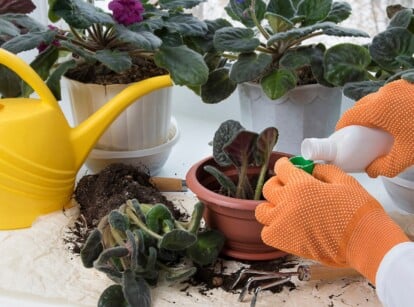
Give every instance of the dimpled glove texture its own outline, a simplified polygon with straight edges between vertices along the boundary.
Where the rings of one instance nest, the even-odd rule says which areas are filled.
[[[379,89],[379,91],[368,95],[362,98],[340,118],[335,129],[340,129],[346,126],[353,125],[360,125],[372,128],[380,128],[390,133],[394,138],[394,143],[390,152],[386,155],[378,158],[369,165],[366,170],[367,174],[371,177],[376,177],[380,175],[390,177],[395,176],[409,166],[414,165],[414,84],[404,80],[398,80],[390,83]]]
[[[256,219],[264,225],[261,235],[264,242],[268,245],[305,258],[313,259],[332,266],[351,266],[375,283],[375,275],[380,262],[387,251],[395,245],[409,240],[400,228],[391,220],[377,201],[365,191],[355,179],[333,165],[316,165],[312,175],[298,169],[285,157],[277,161],[275,168],[276,175],[267,181],[263,192],[267,202],[260,204],[255,211]]]

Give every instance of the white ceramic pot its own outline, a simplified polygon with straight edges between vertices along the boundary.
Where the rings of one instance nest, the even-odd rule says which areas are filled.
[[[290,91],[284,96],[276,100],[272,100],[268,98],[259,85],[251,83],[238,84],[238,88],[241,110],[241,122],[243,126],[250,130],[258,132],[262,131],[265,127],[274,126],[279,130],[279,137],[275,150],[296,155],[300,155],[300,147],[301,143],[304,138],[315,137],[320,138],[327,137],[334,132],[335,125],[339,118],[341,108],[342,92],[340,88],[335,88],[325,87],[318,84],[301,86]]]
[[[168,141],[169,132],[171,120],[171,87],[167,87],[153,92],[137,100],[123,112],[117,118],[105,132],[96,144],[95,148],[107,150],[137,150],[149,148],[163,144]],[[122,90],[128,86],[128,84],[116,84],[110,85],[88,84],[75,81],[64,77],[62,80],[62,88],[67,88],[68,94],[71,104],[74,124],[78,125],[104,105],[108,101]]]

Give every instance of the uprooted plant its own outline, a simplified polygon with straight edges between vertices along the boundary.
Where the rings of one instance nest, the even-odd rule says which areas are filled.
[[[237,170],[238,173],[237,184],[216,167],[209,165],[203,167],[206,171],[215,177],[222,187],[222,193],[228,196],[243,199],[252,199],[259,200],[261,197],[263,185],[268,176],[268,165],[270,156],[278,138],[278,130],[274,127],[269,127],[258,133],[246,130],[239,122],[232,120],[228,120],[223,122],[215,133],[213,141],[213,156],[216,162],[222,167],[233,165]],[[255,183],[250,180],[246,170],[252,166],[260,166],[260,174]]]
[[[112,306],[115,301],[117,306],[135,306],[144,307],[151,306],[150,286],[156,286],[162,272],[167,281],[185,280],[196,272],[197,266],[203,266],[213,263],[217,257],[224,243],[224,236],[216,230],[199,229],[204,207],[202,203],[196,203],[190,220],[186,222],[175,220],[168,208],[162,204],[141,204],[136,199],[132,199],[111,212],[101,220],[98,226],[89,236],[81,252],[81,258],[84,266],[88,268],[94,268],[107,274],[116,284],[109,286],[100,296],[98,306]]]

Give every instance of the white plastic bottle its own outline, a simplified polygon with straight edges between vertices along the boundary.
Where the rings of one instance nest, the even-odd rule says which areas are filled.
[[[390,150],[394,141],[393,136],[384,130],[355,125],[351,125],[343,128],[337,131],[327,138],[309,138],[304,140],[301,145],[301,154],[305,159],[314,160],[321,160],[338,166],[347,172],[363,172],[370,163],[378,157],[387,154]]]

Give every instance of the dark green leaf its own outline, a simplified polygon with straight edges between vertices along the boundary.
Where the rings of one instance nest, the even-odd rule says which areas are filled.
[[[329,21],[333,22],[337,24],[345,20],[351,15],[352,9],[349,3],[345,2],[333,2],[331,9],[328,15],[324,20],[325,21]]]
[[[70,41],[61,41],[61,46],[67,49],[75,55],[77,55],[81,57],[86,61],[90,63],[94,63],[97,61],[93,53],[82,48],[74,44],[69,40]]]
[[[407,29],[412,21],[413,17],[413,10],[411,9],[403,9],[395,14],[390,21],[390,22],[387,28],[392,28],[396,27],[405,28]]]
[[[207,66],[204,61],[202,56],[196,52],[183,45],[178,47],[162,47],[155,55],[155,61],[157,65],[166,69],[170,72],[172,78],[175,84],[180,85],[186,85],[195,86],[203,84],[208,80],[209,71]]]
[[[412,57],[414,50],[414,35],[406,29],[400,28],[390,28],[385,31],[378,34],[374,37],[372,43],[369,48],[372,59],[376,62],[382,67],[388,70],[395,71],[401,68],[401,63],[396,60],[397,56],[405,56]]]
[[[286,51],[280,59],[279,63],[281,67],[287,68],[293,70],[295,70],[306,65],[310,65],[311,63],[312,56],[314,51],[312,46],[306,46],[304,47],[300,47],[296,49],[291,49]]]
[[[412,83],[414,83],[414,71],[409,71],[411,72],[406,72],[400,77],[403,79],[408,81]]]
[[[290,90],[296,87],[297,82],[297,78],[295,74],[291,71],[286,69],[278,69],[262,79],[261,84],[263,90],[266,95],[272,100],[277,99],[283,96]]]
[[[115,24],[109,14],[105,13],[93,5],[88,2],[81,0],[58,0],[60,1],[55,1],[53,7],[51,7],[51,13],[63,19],[71,26],[78,29],[85,29],[95,24]]]
[[[304,16],[304,20],[303,25],[311,25],[316,23],[316,22],[324,20],[328,15],[331,10],[332,0],[304,0],[299,3],[298,8],[297,15]]]
[[[127,229],[125,232],[127,238],[127,242],[126,243],[128,247],[129,245],[131,257],[130,258],[131,262],[130,267],[132,270],[135,270],[138,265],[139,247],[138,240],[140,240],[136,238],[134,234],[131,230]]]
[[[168,22],[166,23],[166,27],[171,30],[179,33],[184,36],[202,36],[206,34],[208,29],[206,23],[193,16],[189,14],[178,14],[172,16],[168,18]]]
[[[7,98],[12,97],[17,97],[21,95],[21,85],[22,81],[21,79],[17,74],[6,67],[0,64],[0,93],[2,96]]]
[[[261,165],[265,162],[267,162],[268,158],[277,142],[279,134],[277,128],[273,127],[269,127],[260,132],[256,142],[257,152],[260,153],[261,158],[258,164]],[[267,157],[264,160],[263,157]]]
[[[231,179],[218,169],[215,167],[211,165],[205,165],[203,169],[217,180],[220,185],[222,189],[222,194],[231,197],[235,197],[237,190],[237,188],[235,184]]]
[[[228,97],[233,93],[238,84],[229,78],[229,72],[227,68],[219,68],[210,73],[207,82],[201,86],[201,90],[200,95],[203,101],[203,102],[211,104],[220,102]]]
[[[238,59],[232,66],[230,73],[230,79],[237,83],[241,83],[256,80],[262,76],[272,62],[272,56],[263,52],[258,54],[254,53],[244,53],[239,55]]]
[[[220,252],[224,244],[225,240],[223,234],[216,230],[208,230],[198,235],[197,243],[190,247],[187,251],[187,255],[196,263],[200,265],[208,265],[214,263]]]
[[[176,251],[183,250],[187,248],[196,242],[197,238],[195,235],[186,231],[185,231],[177,229],[165,234],[162,239],[160,243],[159,247],[162,248],[169,250]]]
[[[146,223],[148,228],[157,233],[160,233],[162,229],[162,224],[164,220],[171,220],[173,219],[172,215],[170,211],[164,204],[160,203],[156,204],[150,209],[146,215]]]
[[[117,210],[113,210],[109,213],[108,217],[108,221],[112,228],[120,231],[125,232],[129,227],[129,220],[126,215],[123,214]]]
[[[59,64],[59,65],[50,75],[46,83],[49,88],[50,89],[57,100],[61,100],[61,96],[60,81],[62,76],[66,73],[68,69],[75,68],[76,64],[74,60],[70,60]]]
[[[274,13],[282,16],[288,19],[292,18],[295,14],[296,10],[291,0],[270,0],[267,7],[267,12]]]
[[[157,253],[158,255],[157,249],[152,246],[151,245],[148,249],[148,253],[146,263],[145,269],[148,271],[151,271],[156,269],[157,257]]]
[[[176,281],[181,281],[185,280],[189,278],[195,274],[197,270],[197,268],[192,266],[193,267],[187,267],[178,269],[174,269],[167,271],[166,277],[165,277],[167,281],[171,282]]]
[[[370,64],[371,58],[366,48],[353,44],[345,43],[336,45],[328,49],[325,54],[324,64],[325,70],[325,79],[336,86],[342,86],[348,82],[354,82],[368,80],[367,66]]]
[[[232,19],[240,22],[247,27],[251,28],[255,26],[255,24],[251,16],[251,10],[250,12],[251,4],[251,0],[245,0],[241,1],[237,0],[230,0],[225,9],[229,17],[233,18]],[[264,14],[266,10],[266,4],[261,0],[255,0],[255,11],[256,19],[260,22],[263,18]]]
[[[385,83],[385,81],[362,81],[360,82],[353,82],[345,84],[343,91],[344,95],[354,100],[354,101],[358,101],[361,98],[371,93],[378,91],[380,87],[382,87]]]
[[[136,276],[131,270],[127,270],[123,272],[122,287],[123,293],[126,300],[131,307],[151,307],[151,296],[150,289],[148,285],[142,277]]]
[[[123,52],[116,50],[112,51],[107,49],[102,49],[104,50],[99,50],[95,53],[94,58],[116,73],[120,73],[130,68],[132,64],[132,62],[131,58],[128,53],[129,52]]]
[[[56,31],[47,31],[45,32],[30,32],[13,38],[4,43],[1,47],[11,52],[16,54],[25,51],[33,49],[40,45],[41,43],[50,44],[56,36]]]
[[[148,31],[140,31],[138,32],[132,31],[125,27],[120,25],[115,26],[115,30],[120,41],[126,42],[138,48],[138,49],[142,49],[148,51],[152,51],[160,47],[162,43],[161,39],[152,33]]]
[[[99,298],[97,306],[100,307],[127,307],[129,303],[125,300],[121,285],[115,284],[116,285],[112,285],[105,289]]]
[[[129,254],[129,250],[125,247],[121,246],[118,246],[109,248],[103,250],[99,256],[94,263],[94,267],[98,269],[102,267],[108,266],[107,265],[111,258],[118,258],[127,256]]]
[[[90,234],[87,239],[80,252],[80,255],[82,263],[86,268],[91,268],[93,267],[93,263],[98,257],[102,251],[103,247],[101,242],[102,236],[101,232],[97,229],[94,229]]]
[[[288,30],[289,29],[293,28],[294,24],[288,19],[280,15],[273,13],[266,13],[264,17],[267,19],[270,26],[273,32],[274,33],[283,32]]]
[[[20,34],[20,30],[12,23],[2,18],[0,18],[0,35],[5,35],[14,37]]]
[[[204,204],[201,202],[197,202],[194,206],[191,216],[188,226],[188,231],[191,233],[196,234],[198,231],[203,214],[204,210]]]
[[[198,5],[203,2],[205,2],[205,0],[161,0],[159,1],[161,8],[171,9],[182,8],[188,8],[186,9],[192,8]]]
[[[227,120],[221,123],[219,127],[216,131],[213,138],[213,155],[214,159],[218,164],[222,166],[226,166],[231,165],[231,161],[223,150],[223,148],[239,131],[245,129],[238,121],[232,120]]]
[[[255,37],[253,30],[245,28],[229,27],[225,27],[217,30],[214,36],[214,45],[217,49],[221,51],[242,52],[252,52],[258,47],[260,43],[259,39]]]
[[[31,17],[27,15],[21,14],[5,14],[1,16],[2,19],[12,23],[19,26],[20,27],[26,29],[30,32],[43,32],[47,31],[47,28],[41,23],[37,21]]]

